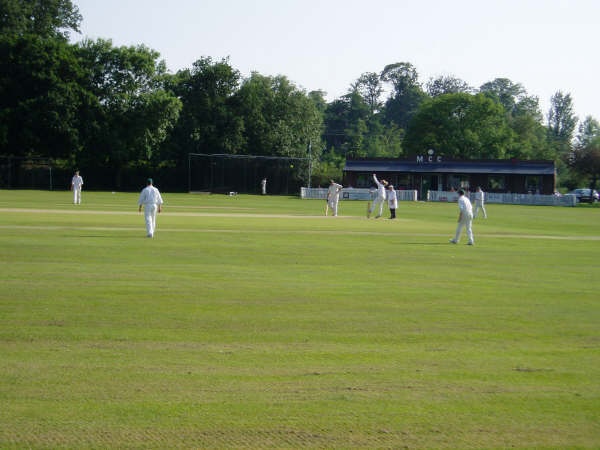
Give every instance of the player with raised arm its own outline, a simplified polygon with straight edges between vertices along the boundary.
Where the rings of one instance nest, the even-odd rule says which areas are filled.
[[[385,180],[381,180],[381,182],[378,180],[376,174],[373,174],[373,179],[377,187],[377,192],[375,198],[368,208],[367,214],[367,218],[369,218],[377,206],[379,206],[379,212],[375,218],[381,217],[383,210],[383,206],[386,199],[386,187],[389,183]]]

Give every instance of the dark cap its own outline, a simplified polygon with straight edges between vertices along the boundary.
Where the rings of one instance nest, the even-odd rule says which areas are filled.
[[[147,180],[147,184],[151,184],[153,183],[153,179],[152,178],[148,178]]]

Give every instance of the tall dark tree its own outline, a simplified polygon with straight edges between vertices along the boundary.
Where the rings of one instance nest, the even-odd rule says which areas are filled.
[[[523,159],[555,159],[555,149],[548,143],[546,130],[542,123],[543,118],[539,106],[539,101],[537,97],[529,96],[523,86],[506,78],[497,78],[492,81],[485,83],[480,88],[480,93],[501,104],[506,112],[507,123],[515,134],[512,147],[506,152],[509,157]]]
[[[580,176],[582,181],[588,185],[593,191],[598,185],[598,181],[600,181],[600,136],[587,143],[585,146],[575,149],[572,154],[570,160],[570,166],[573,171]]]
[[[79,110],[82,104],[88,101],[88,94],[83,87],[84,79],[83,70],[71,47],[62,40],[40,38],[34,34],[20,37],[3,36],[0,40],[0,154],[21,157],[32,157],[39,156],[68,159],[81,145],[78,128],[79,120]]]
[[[568,153],[571,148],[571,143],[578,120],[573,111],[573,102],[571,96],[558,90],[551,98],[551,106],[548,115],[548,130],[550,139],[557,147],[558,151],[562,154]]]
[[[148,164],[157,159],[157,153],[168,132],[177,120],[181,106],[180,100],[165,90],[166,67],[163,61],[158,60],[159,53],[142,45],[135,47],[113,47],[111,41],[100,39],[96,41],[85,40],[78,47],[79,56],[84,61],[87,68],[87,87],[94,95],[96,103],[82,113],[87,118],[86,139],[86,152],[81,159],[88,165],[108,166],[114,169],[116,188],[121,186],[121,172],[125,167],[137,164]]]
[[[491,98],[496,100],[501,104],[502,104],[508,114],[512,115],[515,108],[520,99],[527,93],[521,84],[512,82],[512,81],[506,78],[497,78],[492,81],[485,83],[480,87],[479,92]]]
[[[324,114],[327,108],[327,102],[325,98],[326,94],[323,90],[318,90],[316,91],[309,91],[308,96],[313,102],[320,113]]]
[[[77,8],[68,0],[0,0],[0,152],[5,155],[20,156],[37,156],[65,158],[81,146],[77,128],[79,106],[87,101],[87,94],[83,86],[83,74],[82,67],[67,40],[70,31],[78,31],[81,18]]]
[[[171,157],[182,161],[186,158],[188,153],[218,153],[235,154],[243,151],[245,143],[242,133],[243,129],[243,119],[233,111],[236,101],[235,96],[239,88],[241,76],[239,72],[232,67],[227,59],[214,61],[208,56],[195,61],[191,69],[179,71],[171,80],[171,89],[182,102],[183,108],[177,125],[173,132],[168,146],[171,153]]]
[[[600,122],[591,116],[587,116],[579,125],[575,143],[575,149],[581,149],[589,146],[594,141],[600,138]]]
[[[524,96],[516,102],[511,113],[507,115],[508,124],[515,134],[514,140],[508,156],[520,159],[543,159],[550,160],[555,159],[556,155],[554,148],[548,141],[546,129],[542,123],[542,115],[539,108],[539,102],[537,98]]]
[[[418,80],[418,74],[415,67],[409,63],[403,62],[387,65],[383,70],[380,75],[381,80],[390,84],[392,88],[392,92],[385,104],[384,115],[386,125],[394,124],[402,129],[406,129],[410,121],[417,111],[421,103],[426,97]]]
[[[557,174],[560,184],[572,187],[576,186],[579,177],[570,160],[572,158],[573,142],[573,134],[577,123],[577,119],[573,112],[573,104],[571,96],[558,90],[551,98],[551,105],[548,114],[548,122],[547,129],[549,145],[553,147],[557,163]]]
[[[426,85],[427,92],[430,96],[434,97],[445,94],[458,93],[473,93],[473,88],[468,85],[465,81],[450,75],[443,75],[429,80]]]
[[[600,176],[600,123],[591,116],[587,116],[584,121],[580,123],[573,147],[567,158],[563,158],[562,162],[568,169],[562,179],[564,185],[570,188],[575,188],[583,185],[588,186],[592,189],[596,189]]]
[[[308,156],[308,144],[312,143],[312,152],[321,151],[320,138],[322,131],[322,114],[313,98],[297,87],[284,76],[271,77],[253,73],[250,78],[244,81],[235,96],[237,114],[244,120],[244,136],[246,143],[245,154],[304,158]]]
[[[33,35],[44,38],[53,38],[60,37],[65,40],[69,37],[71,31],[79,32],[82,17],[76,5],[70,0],[0,0],[0,35],[12,35],[18,37],[22,37],[26,35]]]
[[[325,113],[325,140],[327,144],[328,152],[332,151],[344,156],[366,156],[366,150],[363,145],[368,122],[370,115],[370,107],[361,95],[355,90],[330,103]]]
[[[391,83],[395,94],[404,95],[416,87],[420,87],[418,73],[415,67],[411,63],[405,62],[396,63],[385,66],[380,75],[382,81]]]
[[[382,105],[381,100],[381,96],[383,92],[383,86],[381,85],[380,76],[376,73],[368,72],[362,74],[358,79],[351,87],[351,91],[355,91],[358,92],[369,106],[371,115],[373,115],[381,109]]]

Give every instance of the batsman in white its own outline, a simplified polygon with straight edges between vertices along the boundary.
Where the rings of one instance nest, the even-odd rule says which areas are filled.
[[[377,206],[379,206],[379,214],[374,218],[380,218],[383,212],[383,208],[386,198],[386,187],[389,183],[385,180],[379,181],[377,178],[376,174],[373,174],[373,180],[377,186],[377,190],[376,197],[368,208],[367,214],[367,218],[369,218]]]
[[[326,205],[325,214],[327,217],[329,208],[331,207],[334,216],[338,216],[338,207],[339,197],[340,193],[343,188],[343,186],[334,182],[334,180],[330,180],[330,185],[328,189],[327,196],[327,201]]]
[[[148,238],[153,238],[156,227],[156,219],[157,213],[161,213],[162,209],[163,200],[159,191],[155,186],[154,188],[152,178],[147,179],[147,185],[141,192],[138,203],[138,211],[141,212],[143,205],[144,209],[144,213],[147,235]]]
[[[461,234],[463,228],[466,228],[466,231],[468,239],[468,245],[474,245],[474,240],[472,230],[473,212],[471,203],[469,199],[465,194],[464,190],[457,191],[459,196],[458,200],[459,214],[455,237],[449,241],[455,245],[459,242]]]

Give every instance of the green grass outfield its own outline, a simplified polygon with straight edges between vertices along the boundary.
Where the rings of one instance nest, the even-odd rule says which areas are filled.
[[[163,194],[166,204],[154,239],[146,239],[142,215],[137,213],[137,194],[83,192],[83,205],[72,205],[70,192],[0,191],[0,449],[212,448],[299,448],[520,449],[600,448],[600,207],[585,205],[574,208],[487,205],[489,218],[474,221],[476,246],[450,245],[457,219],[457,204],[400,203],[397,220],[365,219],[365,202],[340,202],[340,217],[323,217],[325,202],[288,197]]]

